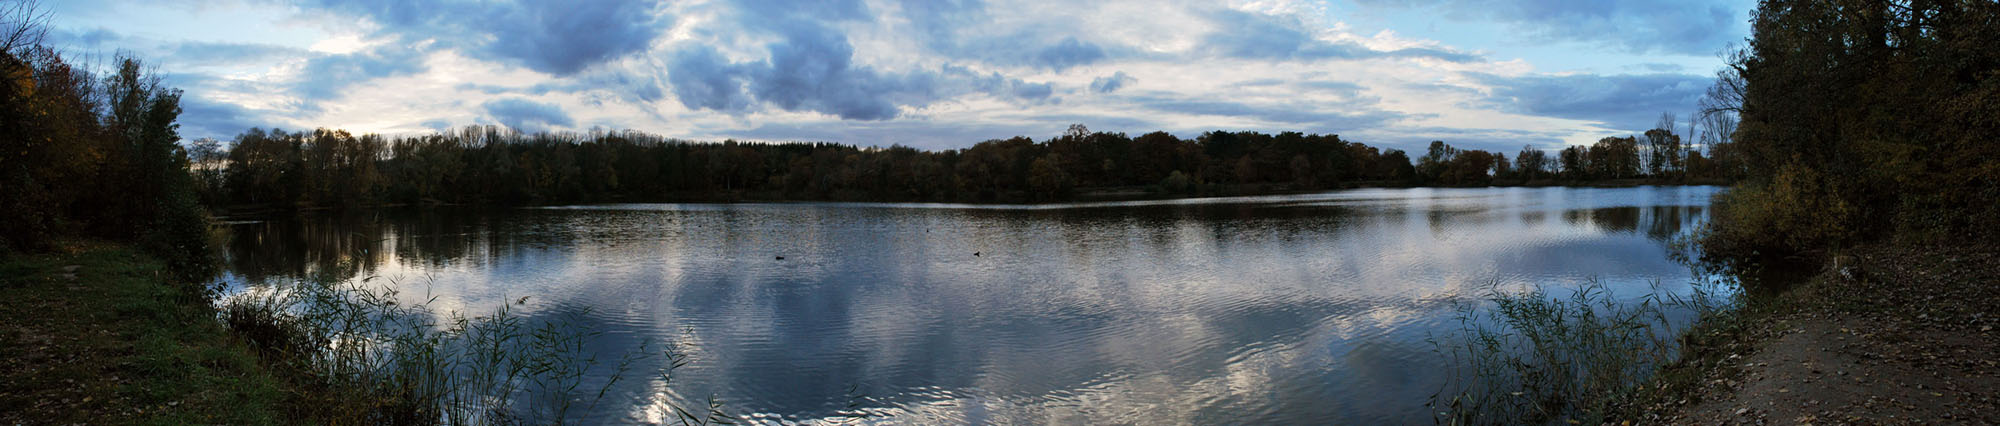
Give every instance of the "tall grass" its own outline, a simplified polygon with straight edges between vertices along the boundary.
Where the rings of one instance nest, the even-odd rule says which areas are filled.
[[[285,363],[328,396],[315,404],[321,417],[371,424],[558,424],[573,420],[577,411],[594,412],[619,382],[639,373],[669,384],[674,370],[687,364],[687,356],[676,344],[643,342],[640,348],[613,359],[602,359],[585,347],[602,333],[581,326],[583,313],[571,313],[548,319],[534,319],[515,314],[514,305],[503,304],[486,315],[467,316],[457,312],[437,312],[430,308],[434,296],[416,304],[403,304],[397,285],[371,286],[372,278],[356,280],[317,279],[266,284],[226,299],[220,312],[224,323],[273,359]],[[702,407],[688,410],[670,401],[668,417],[689,425],[733,422],[713,398]],[[587,376],[608,368],[608,378],[600,385],[584,387]]]
[[[1680,332],[1696,320],[1732,312],[1736,295],[1717,279],[1701,278],[1686,295],[1663,291],[1656,280],[1650,293],[1635,300],[1621,300],[1595,279],[1565,295],[1552,295],[1547,288],[1536,286],[1520,291],[1505,291],[1494,285],[1478,300],[1460,304],[1457,329],[1431,339],[1434,348],[1446,357],[1452,369],[1449,381],[1429,402],[1440,424],[1602,423],[1613,408],[1611,404],[1635,392],[1656,368],[1677,359]]]

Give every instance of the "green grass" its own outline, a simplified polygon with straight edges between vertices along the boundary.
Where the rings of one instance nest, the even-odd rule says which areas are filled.
[[[29,255],[0,259],[0,424],[124,423],[129,424],[273,424],[299,421],[287,415],[286,398],[291,394],[252,349],[217,322],[205,300],[167,283],[162,263],[125,247],[91,245],[56,254]]]

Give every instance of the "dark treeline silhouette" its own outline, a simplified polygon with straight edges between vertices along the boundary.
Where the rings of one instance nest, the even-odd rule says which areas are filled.
[[[48,249],[58,238],[74,236],[136,242],[167,261],[176,272],[197,275],[205,271],[207,217],[198,202],[178,132],[180,90],[166,87],[136,59],[120,56],[111,70],[100,73],[74,63],[43,43],[45,16],[32,3],[11,2],[0,8],[0,77],[0,251]]]
[[[1717,214],[1720,225],[1706,243],[1710,255],[1739,258],[1836,248],[1896,237],[1917,241],[1995,241],[2000,231],[2000,146],[1992,139],[2000,133],[2000,1],[1765,0],[1753,15],[1754,40],[1729,55],[1729,61],[1703,105],[1706,116],[1740,117],[1737,148],[1744,179]]]
[[[1641,149],[1634,138],[1608,138],[1595,146],[1571,148],[1559,162],[1537,149],[1525,148],[1514,163],[1501,153],[1454,148],[1440,141],[1414,163],[1405,152],[1346,141],[1335,135],[1213,131],[1188,140],[1158,131],[1133,138],[1121,133],[1095,132],[1076,124],[1063,135],[1040,142],[1024,137],[982,142],[965,149],[926,151],[906,147],[870,148],[828,143],[696,143],[632,131],[528,134],[497,126],[469,126],[453,132],[394,138],[323,129],[307,132],[253,129],[237,137],[225,153],[217,140],[198,141],[194,148],[205,196],[212,205],[257,206],[277,209],[392,204],[455,203],[539,204],[576,202],[757,199],[994,202],[1069,200],[1088,189],[1147,191],[1159,196],[1313,190],[1362,185],[1473,185],[1586,182],[1647,177],[1671,180],[1719,177],[1719,168],[1666,129],[1647,133],[1662,140],[1657,149]],[[1657,154],[1658,160],[1641,161],[1641,151]]]

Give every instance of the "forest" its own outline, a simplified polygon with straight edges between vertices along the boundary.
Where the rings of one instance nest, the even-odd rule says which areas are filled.
[[[133,57],[118,56],[109,70],[98,71],[72,62],[42,41],[46,33],[32,7],[11,5],[0,14],[0,81],[0,219],[0,252],[48,250],[62,236],[133,242],[162,259],[187,282],[204,275],[212,266],[207,257],[208,214],[200,204],[186,151],[178,131],[181,91],[164,85],[158,74]]]
[[[1733,263],[1889,241],[1922,242],[1992,242],[2000,235],[2000,149],[1993,136],[2000,133],[2000,15],[2000,3],[1989,1],[1831,1],[1765,0],[1751,17],[1756,38],[1732,52],[1703,105],[1703,115],[1741,117],[1734,144],[1742,180],[1727,196],[1704,243],[1705,256]]]
[[[1211,131],[1188,140],[1160,131],[1134,137],[1072,125],[1062,136],[1040,141],[1022,137],[984,141],[964,149],[926,151],[897,145],[885,148],[826,143],[693,142],[633,131],[553,132],[528,134],[500,126],[470,126],[451,132],[395,137],[322,129],[306,132],[251,129],[227,144],[209,139],[193,141],[190,152],[204,199],[210,205],[277,209],[444,203],[536,204],[617,201],[849,200],[860,201],[1039,202],[1069,200],[1090,189],[1124,189],[1159,196],[1213,195],[1330,189],[1354,186],[1469,186],[1572,183],[1647,178],[1666,183],[1727,178],[1727,142],[1707,144],[1708,155],[1669,130],[1675,118],[1666,115],[1660,128],[1639,137],[1606,138],[1593,145],[1572,147],[1555,155],[1527,146],[1510,161],[1506,153],[1459,149],[1435,140],[1417,159],[1400,150],[1373,147],[1334,135]]]

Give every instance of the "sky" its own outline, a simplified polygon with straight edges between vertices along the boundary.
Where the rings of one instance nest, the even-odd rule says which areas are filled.
[[[1053,138],[1073,124],[1133,135],[1162,130],[1187,138],[1212,130],[1338,134],[1347,140],[1419,152],[1432,139],[1467,148],[1512,152],[1527,146],[1549,149],[1652,129],[1662,111],[1689,117],[1721,64],[1717,53],[1747,37],[1751,0],[1343,0],[1339,1],[803,0],[644,1],[622,0],[60,0],[41,3],[53,14],[48,42],[73,55],[105,57],[123,52],[144,59],[184,92],[181,134],[227,140],[252,127],[289,129],[338,128],[358,133],[417,134],[476,124],[498,124],[530,131],[636,130],[695,140],[825,141],[864,145],[951,149],[1014,136]]]

